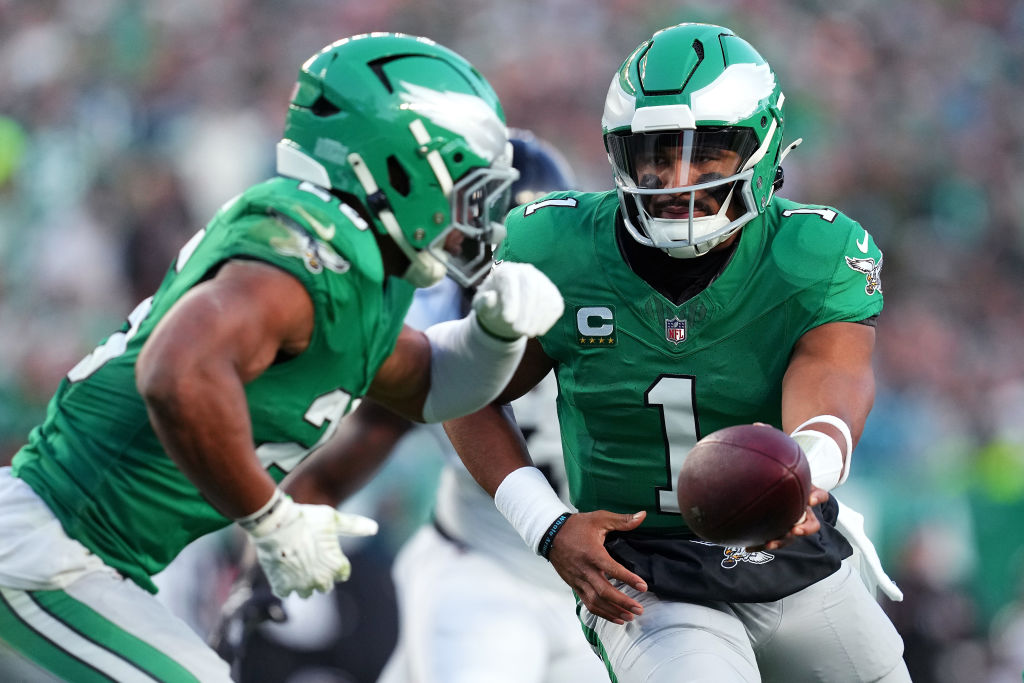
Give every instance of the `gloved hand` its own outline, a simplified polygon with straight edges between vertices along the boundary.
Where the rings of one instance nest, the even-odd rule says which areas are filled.
[[[331,591],[335,582],[348,580],[352,566],[340,547],[338,535],[365,536],[377,534],[378,525],[374,520],[358,515],[342,513],[327,505],[308,505],[294,503],[288,495],[281,498],[264,517],[251,526],[243,526],[249,533],[256,549],[257,559],[266,574],[274,594],[282,598],[294,591],[304,598],[316,590],[326,593]]]
[[[544,273],[531,264],[512,262],[499,262],[479,286],[473,299],[472,306],[483,329],[492,335],[502,339],[513,340],[522,336],[535,337],[545,334],[561,316],[564,310],[564,303],[560,292]]]

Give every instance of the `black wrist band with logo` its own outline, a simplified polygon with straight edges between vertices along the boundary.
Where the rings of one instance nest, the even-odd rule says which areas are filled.
[[[557,518],[553,522],[543,536],[537,551],[543,558],[548,559],[554,539],[564,524],[566,520],[570,517],[572,513],[564,512]]]

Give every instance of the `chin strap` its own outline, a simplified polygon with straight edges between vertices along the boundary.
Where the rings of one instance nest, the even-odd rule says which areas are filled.
[[[798,138],[788,145],[780,155],[779,164],[781,164],[791,152],[803,142],[803,138]]]
[[[780,156],[778,164],[776,167],[776,177],[772,184],[769,196],[769,201],[776,191],[783,187],[784,179],[784,172],[782,163],[787,156],[798,146],[803,142],[803,138],[798,138],[784,149]]]

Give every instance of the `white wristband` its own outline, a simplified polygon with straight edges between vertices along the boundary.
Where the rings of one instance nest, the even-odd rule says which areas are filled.
[[[275,488],[274,492],[269,500],[256,511],[234,521],[245,530],[253,535],[260,536],[276,526],[281,515],[290,507],[291,501],[280,488]]]
[[[846,481],[849,475],[852,456],[852,438],[848,425],[840,418],[830,415],[820,415],[807,420],[794,430],[791,435],[804,452],[810,467],[812,484],[826,490],[831,490]],[[820,431],[804,428],[817,423],[829,424],[839,430],[843,435],[846,447],[845,454],[834,438]]]
[[[466,317],[433,325],[424,331],[431,345],[431,384],[423,408],[423,419],[427,422],[440,422],[472,413],[495,399],[511,378],[517,367],[525,349],[526,341],[525,336],[511,341],[498,339],[484,330],[477,319],[474,311]]]
[[[570,511],[567,505],[562,502],[540,470],[531,466],[525,466],[511,472],[501,483],[495,493],[495,505],[504,517],[509,521],[533,552],[537,552],[542,538],[554,521],[561,515]]]

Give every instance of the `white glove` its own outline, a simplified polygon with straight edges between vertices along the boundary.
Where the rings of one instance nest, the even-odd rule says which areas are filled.
[[[880,588],[884,594],[892,600],[898,602],[903,600],[903,594],[894,581],[885,573],[875,547],[864,530],[864,517],[853,509],[836,499],[839,506],[839,511],[835,527],[851,544],[861,554],[861,571],[862,577],[869,588],[874,593],[874,587]]]
[[[247,525],[247,520],[238,520],[253,539],[258,560],[268,579],[274,594],[282,598],[293,592],[306,599],[315,590],[327,593],[332,590],[335,582],[348,580],[352,566],[340,547],[338,535],[369,536],[377,533],[378,525],[374,520],[358,515],[342,513],[327,505],[313,505],[297,504],[279,491],[271,501],[269,510]]]
[[[544,273],[531,264],[514,262],[499,262],[477,289],[472,305],[481,326],[495,337],[511,340],[524,336],[537,337],[547,332],[561,316],[564,310],[564,303],[560,292]]]

